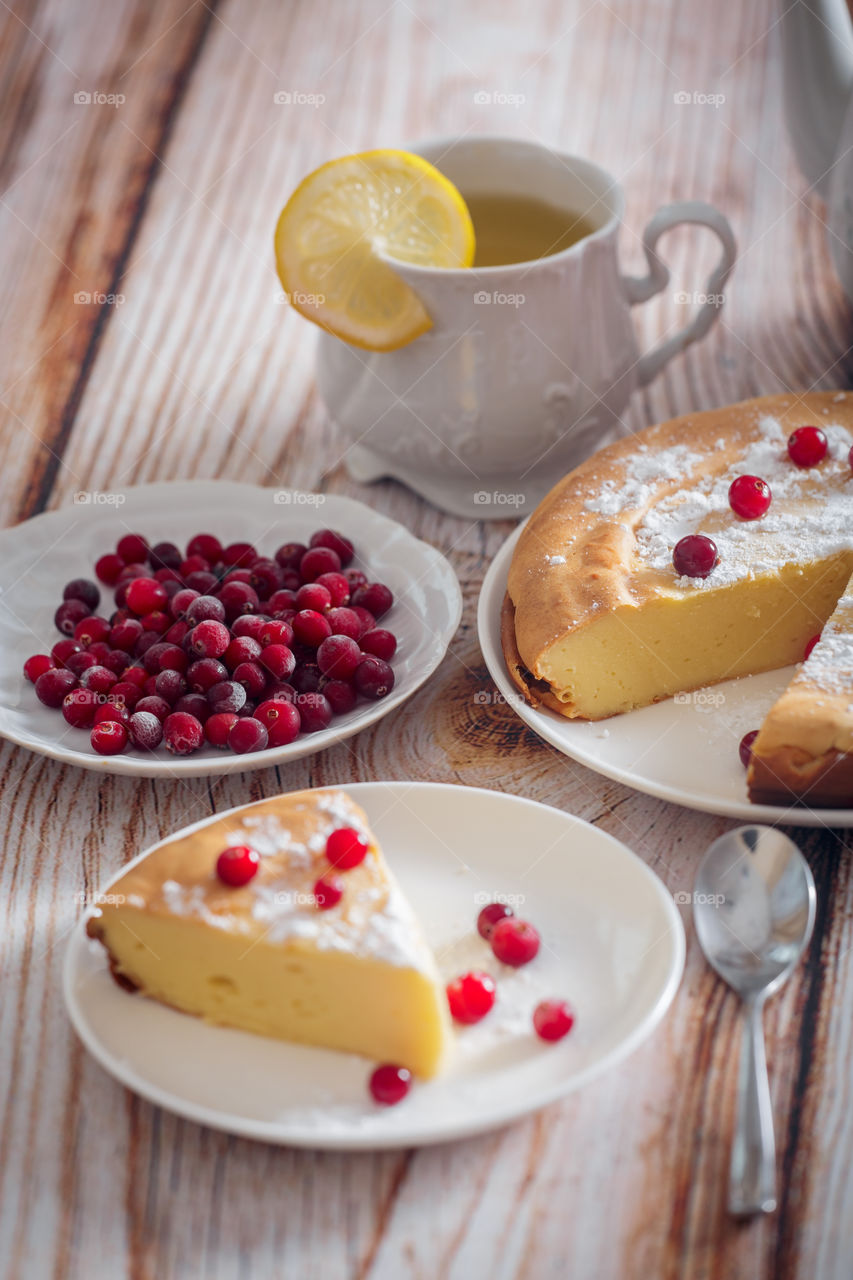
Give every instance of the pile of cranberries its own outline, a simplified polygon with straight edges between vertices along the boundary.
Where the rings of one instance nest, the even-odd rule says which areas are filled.
[[[131,746],[148,752],[162,745],[175,755],[189,755],[206,744],[240,753],[287,745],[300,735],[325,729],[335,716],[351,712],[360,699],[380,700],[394,688],[393,657],[398,643],[392,632],[376,624],[393,607],[392,591],[351,566],[355,547],[345,535],[327,528],[314,533],[307,544],[283,543],[269,559],[246,541],[224,545],[213,534],[199,533],[190,540],[184,553],[172,542],[149,543],[141,534],[128,534],[94,564],[96,577],[114,593],[114,607],[99,612],[101,589],[85,577],[67,583],[53,620],[62,637],[47,654],[35,654],[23,666],[42,704],[60,710],[69,725],[89,731],[95,752],[112,756]]]

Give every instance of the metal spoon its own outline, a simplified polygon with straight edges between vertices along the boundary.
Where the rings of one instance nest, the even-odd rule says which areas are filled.
[[[702,950],[712,967],[742,997],[745,1007],[739,1077],[737,1119],[730,1161],[729,1211],[741,1217],[776,1209],[775,1144],[762,1021],[764,1001],[782,986],[805,951],[814,927],[816,894],[811,870],[796,845],[780,831],[763,825],[742,826],[717,839],[708,849],[697,873],[693,902],[695,926]]]

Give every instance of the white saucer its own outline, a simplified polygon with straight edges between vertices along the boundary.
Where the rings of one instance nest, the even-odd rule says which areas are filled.
[[[295,760],[342,741],[383,717],[417,690],[440,663],[461,618],[462,596],[453,569],[437,550],[412,536],[404,527],[360,503],[341,496],[306,493],[219,481],[190,481],[145,485],[100,495],[76,495],[75,504],[0,531],[0,736],[51,758],[107,773],[142,776],[205,776],[247,771]],[[251,541],[269,555],[283,542],[306,540],[313,531],[324,527],[338,528],[354,541],[358,553],[354,565],[391,587],[396,601],[383,623],[396,633],[400,645],[393,661],[396,683],[392,693],[380,701],[360,704],[351,714],[335,718],[327,730],[301,736],[291,745],[240,755],[206,746],[187,758],[172,757],[163,747],[149,754],[134,750],[111,757],[100,756],[91,748],[88,732],[69,727],[59,711],[43,707],[21,670],[28,655],[49,650],[60,637],[52,622],[65,582],[78,577],[94,577],[93,563],[125,533],[134,530],[156,539],[185,543],[195,533],[206,530],[226,539]]]
[[[478,636],[487,667],[502,696],[526,724],[558,750],[599,773],[647,794],[698,810],[761,822],[783,822],[795,825],[834,828],[853,826],[853,809],[812,809],[802,806],[752,805],[747,798],[745,771],[739,759],[738,744],[744,733],[759,727],[768,710],[792,678],[793,667],[730,681],[687,695],[683,702],[674,699],[595,723],[568,720],[547,709],[530,707],[517,691],[506,670],[500,639],[500,616],[512,554],[521,532],[519,527],[504,544],[490,566],[483,583],[478,603]]]
[[[673,1000],[683,970],[685,941],[679,912],[663,883],[626,846],[575,817],[531,801],[481,789],[421,783],[394,782],[353,784],[346,789],[365,809],[391,866],[417,910],[445,980],[477,966],[497,974],[499,1002],[482,1023],[459,1031],[452,1067],[440,1079],[417,1083],[401,1105],[382,1109],[371,1102],[366,1085],[373,1064],[358,1057],[272,1041],[243,1032],[213,1027],[120,989],[109,976],[104,949],[86,937],[83,919],[74,930],[64,964],[64,995],[72,1023],[88,1050],[112,1076],[150,1101],[200,1123],[274,1143],[338,1149],[367,1149],[422,1145],[462,1137],[494,1128],[552,1102],[618,1063],[651,1034]],[[518,972],[499,966],[474,926],[482,903],[502,894],[520,898],[515,911],[538,926],[544,943],[534,962]],[[546,1045],[533,1034],[529,1018],[536,1003],[547,996],[570,999],[578,1019],[568,1038]]]

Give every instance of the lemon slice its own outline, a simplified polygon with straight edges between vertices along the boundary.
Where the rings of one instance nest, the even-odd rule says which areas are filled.
[[[290,198],[279,217],[275,235],[276,270],[291,305],[309,319],[349,343],[378,352],[400,348],[431,328],[432,320],[414,290],[394,271],[390,258],[425,267],[464,268],[473,263],[475,244],[473,226],[464,200],[452,183],[422,157],[400,150],[373,150],[330,161],[305,178]]]

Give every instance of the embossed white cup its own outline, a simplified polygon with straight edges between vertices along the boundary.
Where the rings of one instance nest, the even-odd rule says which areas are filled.
[[[624,276],[619,269],[617,239],[624,208],[623,190],[609,174],[589,161],[518,139],[484,136],[432,141],[412,147],[446,174],[466,196],[486,192],[530,194],[583,215],[595,230],[565,251],[535,261],[466,270],[428,269],[393,261],[394,268],[417,291],[433,320],[432,330],[394,353],[370,353],[323,333],[319,338],[317,374],[321,396],[350,441],[344,459],[352,477],[365,482],[392,475],[447,512],[463,516],[503,518],[525,516],[564,473],[621,431],[619,417],[631,393],[654,378],[670,358],[704,335],[718,316],[736,251],[731,225],[718,210],[702,202],[679,202],[660,209],[642,235],[649,274],[638,278]],[[655,248],[662,233],[684,221],[710,227],[722,242],[722,254],[702,293],[679,295],[694,304],[692,320],[641,357],[630,310],[666,287],[671,276]]]

